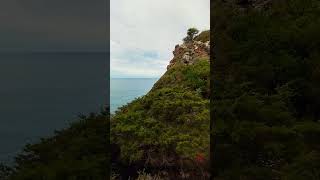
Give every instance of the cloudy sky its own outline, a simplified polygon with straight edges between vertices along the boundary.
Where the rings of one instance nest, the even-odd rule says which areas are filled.
[[[108,12],[107,0],[21,0],[0,0],[0,52],[13,51],[86,51],[106,51],[109,40],[108,37],[109,32],[107,10]]]
[[[172,52],[175,45],[181,43],[181,41],[186,34],[187,29],[191,27],[195,27],[202,31],[210,28],[210,11],[209,4],[210,0],[122,0],[111,0],[110,36],[111,64],[111,77],[115,78],[126,77],[159,77],[164,73],[169,62],[172,58]]]

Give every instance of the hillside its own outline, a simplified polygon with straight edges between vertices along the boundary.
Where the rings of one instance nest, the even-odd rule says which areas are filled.
[[[174,58],[170,61],[167,72],[158,80],[149,93],[142,97],[135,100],[127,105],[122,107],[111,119],[111,142],[113,149],[118,149],[112,154],[113,172],[123,178],[133,177],[137,176],[137,171],[144,171],[152,175],[157,175],[163,178],[193,178],[204,178],[208,176],[209,153],[209,143],[210,145],[209,132],[210,125],[209,110],[210,87],[209,80],[210,69],[209,54],[209,31],[198,34],[192,41],[176,46],[173,52]]]
[[[320,150],[319,145],[320,131],[319,114],[320,96],[320,61],[319,57],[320,47],[319,33],[320,29],[320,5],[318,0],[232,0],[222,1],[212,1],[211,15],[214,45],[212,80],[213,86],[211,96],[213,120],[213,159],[214,179],[219,180],[306,180],[318,180],[320,176]]]

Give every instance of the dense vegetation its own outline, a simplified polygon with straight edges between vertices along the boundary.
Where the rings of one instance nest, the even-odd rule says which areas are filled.
[[[189,65],[177,64],[168,70],[154,86],[148,94],[136,100],[121,108],[111,119],[111,143],[114,149],[119,149],[119,151],[113,153],[113,161],[114,173],[122,175],[123,178],[134,177],[135,172],[143,170],[151,174],[159,174],[159,176],[174,177],[185,176],[204,177],[208,166],[209,158],[209,127],[210,123],[209,114],[209,73],[210,67],[208,59],[199,59],[194,65]],[[121,171],[120,165],[126,169],[134,168],[134,173],[130,174]]]
[[[0,166],[0,179],[3,180],[71,180],[98,180],[107,179],[109,176],[109,171],[108,169],[110,160],[108,151],[109,145],[107,138],[108,136],[109,117],[107,111],[99,114],[92,114],[88,116],[81,116],[79,120],[71,125],[70,127],[60,131],[57,131],[53,137],[42,139],[40,143],[26,145],[22,153],[17,156],[15,162],[15,166],[13,167]]]
[[[216,0],[211,2],[212,24],[214,48],[212,50],[213,58],[211,79],[212,84],[211,93],[213,129],[212,133],[213,147],[213,167],[215,179],[224,180],[268,180],[272,179],[295,180],[301,180],[305,179],[316,180],[320,179],[320,146],[319,142],[320,136],[320,53],[320,2],[316,0],[277,0],[264,7],[255,7],[254,1],[224,1]]]

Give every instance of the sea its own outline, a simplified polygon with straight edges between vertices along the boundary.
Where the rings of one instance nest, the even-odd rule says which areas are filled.
[[[28,143],[38,142],[42,138],[52,136],[55,130],[59,130],[68,127],[73,121],[77,120],[78,115],[101,111],[102,108],[109,104],[109,55],[106,53],[2,53],[0,56],[0,162],[10,163],[17,153],[21,152],[22,148]]]
[[[149,92],[158,79],[159,78],[111,78],[110,85],[110,110],[112,114],[120,107],[124,105],[125,105],[133,100],[146,94]]]

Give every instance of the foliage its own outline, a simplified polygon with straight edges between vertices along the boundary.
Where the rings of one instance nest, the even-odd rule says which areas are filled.
[[[215,178],[224,180],[231,179],[293,179],[319,179],[320,167],[318,161],[320,150],[318,140],[320,136],[319,122],[320,116],[318,109],[320,102],[320,86],[319,82],[320,73],[319,69],[320,65],[319,57],[320,43],[319,33],[320,29],[320,5],[318,0],[282,0],[276,1],[266,9],[249,8],[245,10],[237,5],[219,1],[212,2],[213,40],[215,45],[212,51],[213,56],[212,71],[211,109],[214,122],[212,133],[215,146],[213,147],[213,166]]]
[[[190,42],[194,40],[195,34],[196,36],[199,32],[199,30],[195,28],[189,28],[187,32],[187,36],[182,40],[185,42]]]
[[[204,31],[197,35],[194,39],[196,41],[200,41],[204,43],[208,41],[210,41],[210,30],[205,30],[207,31]]]
[[[200,172],[199,167],[206,168],[209,158],[209,127],[210,123],[209,118],[209,63],[208,59],[200,59],[193,65],[177,65],[169,69],[154,86],[148,94],[136,100],[121,108],[111,120],[111,144],[119,147],[119,160],[123,164],[135,166],[140,165],[148,170],[153,174],[159,169],[170,171],[173,170],[179,172],[181,168],[187,171],[193,171]],[[203,165],[198,164],[199,155],[204,159]]]
[[[0,179],[3,180],[8,180],[10,175],[12,174],[12,169],[9,167],[3,164],[0,164]]]
[[[108,114],[104,112],[100,114],[92,114],[88,116],[81,116],[80,120],[72,124],[70,127],[60,131],[57,131],[53,137],[42,139],[41,142],[34,144],[28,144],[25,148],[23,152],[16,157],[15,166],[8,179],[13,180],[40,180],[44,179],[49,180],[64,179],[68,180],[81,179],[106,179],[108,176],[108,171],[109,157],[107,149],[109,148],[108,143],[106,139],[108,131]]]
[[[195,91],[199,94],[204,98],[208,99],[209,98],[210,88],[210,82],[209,78],[210,70],[210,64],[207,58],[205,58],[197,60],[195,64],[191,66],[179,65],[174,66],[167,71],[163,77],[154,85],[153,90],[155,90],[159,89],[163,87],[176,87],[189,90],[191,91]]]

